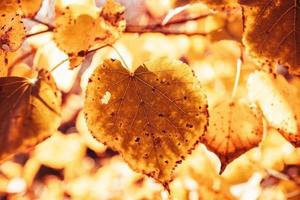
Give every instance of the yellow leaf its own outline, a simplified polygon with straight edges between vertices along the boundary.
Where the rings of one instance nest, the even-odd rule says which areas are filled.
[[[100,141],[120,152],[128,164],[137,171],[142,172],[154,178],[166,186],[171,179],[171,175],[176,164],[180,163],[184,158],[194,147],[198,142],[201,135],[205,132],[208,120],[207,105],[206,99],[197,80],[188,66],[178,61],[161,58],[146,63],[137,68],[134,73],[129,72],[122,66],[120,62],[112,59],[106,61],[95,70],[89,81],[87,89],[84,110],[88,127],[93,135]]]
[[[258,173],[263,174],[273,171],[279,171],[283,170],[286,165],[291,165],[300,164],[300,152],[292,145],[276,130],[272,128],[268,128],[265,132],[262,141],[258,147],[251,150],[242,155],[231,163],[228,166],[222,174],[222,176],[232,184],[239,184],[244,182],[248,180],[254,173]]]
[[[32,68],[25,63],[19,63],[15,65],[11,68],[10,69],[10,76],[25,77],[31,79],[37,77],[38,72],[33,70],[32,69]]]
[[[266,134],[265,137],[260,146],[260,158],[259,160],[262,166],[268,169],[273,169],[279,171],[283,169],[285,165],[290,164],[299,164],[300,155],[296,150],[279,132],[274,129],[269,129]],[[297,162],[299,163],[294,163]]]
[[[62,14],[57,17],[55,21],[56,27],[54,31],[54,39],[58,46],[60,48],[64,51],[71,56],[79,56],[89,49],[93,44],[95,40],[96,36],[95,31],[87,31],[90,30],[94,30],[97,22],[95,18],[93,18],[93,14],[90,15],[83,12],[81,14],[74,10],[79,6],[73,6],[71,7],[66,7],[62,12]],[[83,10],[89,8],[83,7]]]
[[[267,60],[277,61],[283,64],[289,65],[291,73],[300,74],[300,21],[299,17],[300,11],[299,6],[299,1],[295,0],[279,0],[275,1],[265,0],[258,1],[252,0],[239,0],[240,4],[244,6],[245,26],[244,41],[248,50],[255,56],[259,57],[260,59]]]
[[[187,158],[185,162],[176,169],[174,174],[175,178],[173,182],[170,184],[171,192],[173,199],[191,199],[186,197],[192,193],[195,195],[194,199],[218,199],[231,200],[235,199],[230,192],[230,186],[224,178],[219,175],[216,165],[216,156],[209,152],[203,145],[199,145],[193,152],[192,155]]]
[[[299,96],[299,92],[297,88],[287,82],[284,77],[280,75],[276,76],[265,72],[259,72],[257,71],[250,75],[248,81],[248,95],[253,101],[257,102],[263,112],[266,119],[271,126],[277,129],[282,133],[285,138],[298,147],[300,145],[299,136],[300,103],[298,98]]]
[[[54,82],[47,71],[40,71],[39,76],[37,80],[20,77],[0,77],[0,141],[1,143],[0,160],[5,159],[15,153],[23,151],[39,142],[46,137],[52,134],[56,130],[60,123],[60,98]]]
[[[210,114],[208,130],[201,138],[201,142],[206,145],[208,149],[212,151],[218,155],[220,159],[222,164],[221,169],[223,170],[227,164],[245,152],[254,147],[258,145],[262,138],[263,130],[262,114],[260,112],[256,107],[248,105],[248,104],[242,101],[235,101],[233,102],[225,101],[211,109]]]
[[[37,146],[34,152],[34,157],[42,164],[49,167],[56,169],[62,169],[75,163],[79,164],[80,160],[81,160],[85,153],[86,149],[83,142],[78,134],[71,134],[65,135],[61,133],[57,132],[49,138]]]
[[[20,0],[20,4],[23,14],[25,17],[29,17],[30,18],[35,16],[39,10],[42,5],[42,0]]]

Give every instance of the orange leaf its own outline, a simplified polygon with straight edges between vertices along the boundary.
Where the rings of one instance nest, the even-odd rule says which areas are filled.
[[[60,98],[52,78],[46,71],[40,71],[38,79],[36,80],[20,77],[0,77],[0,141],[1,145],[0,160],[5,159],[15,153],[23,151],[39,142],[46,137],[52,134],[58,128],[60,121],[59,113],[60,111]]]
[[[22,21],[21,20],[21,14],[19,2],[16,0],[2,0],[4,1],[0,1],[0,14],[1,12],[0,19],[0,48],[4,49],[5,50],[14,51],[18,49],[21,45],[26,35],[26,31]]]
[[[210,112],[208,131],[201,138],[201,142],[206,145],[209,149],[218,155],[220,159],[222,164],[221,168],[223,171],[227,164],[245,152],[254,147],[258,145],[262,138],[263,130],[262,114],[260,112],[257,108],[251,106],[246,103],[241,101],[237,101],[231,102],[225,101],[213,108]]]
[[[299,1],[295,0],[281,0],[277,1],[269,0],[262,0],[258,1],[254,0],[239,0],[240,4],[243,5],[245,18],[245,24],[244,43],[246,44],[246,48],[255,56],[261,59],[266,60],[278,61],[279,63],[286,64],[290,67],[290,72],[296,74],[300,74],[300,20],[299,16],[300,12],[299,6]]]
[[[103,64],[96,69],[90,79],[87,89],[84,110],[88,126],[91,132],[97,139],[120,152],[128,164],[134,169],[150,176],[167,186],[174,168],[194,147],[198,142],[201,135],[205,132],[208,120],[207,106],[206,99],[201,89],[197,80],[188,66],[180,62],[163,58],[150,61],[142,65],[133,73],[126,70],[119,61],[113,60],[105,60]]]
[[[253,101],[257,102],[269,124],[273,127],[279,130],[283,135],[288,140],[295,145],[298,146],[300,145],[300,139],[299,141],[300,133],[299,129],[300,127],[300,103],[298,98],[299,96],[299,92],[296,87],[286,81],[284,77],[280,75],[276,76],[269,74],[265,72],[255,72],[249,76],[248,82],[249,96]]]

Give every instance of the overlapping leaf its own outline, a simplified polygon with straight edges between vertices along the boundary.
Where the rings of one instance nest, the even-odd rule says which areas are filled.
[[[259,146],[245,153],[231,163],[225,170],[222,175],[226,180],[232,184],[237,185],[246,182],[255,174],[259,174],[263,175],[274,172],[283,170],[286,165],[290,165],[299,164],[300,160],[300,153],[299,148],[296,148],[289,142],[275,129],[270,127],[265,129],[264,136]]]
[[[21,13],[18,1],[16,0],[3,0],[5,1],[0,1],[0,14],[1,12],[0,19],[0,48],[7,50],[13,51],[18,49],[21,45],[25,37],[26,31],[25,33],[25,28],[22,21],[21,20]]]
[[[252,107],[246,103],[241,101],[235,101],[233,102],[225,101],[211,109],[210,114],[208,130],[201,138],[201,142],[207,146],[210,150],[216,153],[219,157],[221,161],[223,170],[228,163],[236,158],[248,150],[258,145],[262,138],[263,130],[262,115],[258,109],[254,107]]]
[[[30,18],[35,16],[39,10],[42,4],[42,0],[20,0],[19,3],[22,10],[23,15],[26,17],[30,17]]]
[[[193,152],[191,156],[188,157],[185,162],[176,169],[174,174],[175,178],[170,186],[173,199],[178,199],[187,200],[191,199],[189,194],[196,192],[195,199],[213,199],[232,200],[236,200],[230,192],[230,185],[224,178],[219,175],[218,170],[216,166],[216,156],[206,150],[206,149],[203,145],[199,145]]]
[[[72,4],[64,8],[57,9],[58,16],[55,21],[56,25],[54,33],[54,38],[58,46],[70,56],[71,67],[76,67],[82,62],[89,48],[105,44],[112,44],[118,39],[125,28],[124,11],[124,7],[112,0],[108,0],[103,6],[101,12],[95,5],[90,5]]]
[[[58,46],[64,51],[71,56],[83,56],[85,52],[93,45],[96,37],[96,30],[95,32],[96,27],[99,22],[97,16],[97,9],[93,7],[89,6],[78,5],[74,5],[69,7],[64,8],[61,12],[62,14],[55,19],[56,27],[54,33],[54,38]]]
[[[21,77],[0,77],[0,141],[1,145],[0,160],[2,160],[13,154],[24,150],[30,146],[32,146],[51,134],[56,130],[60,122],[60,97],[52,78],[47,71],[40,71],[38,79],[35,81]]]
[[[263,0],[259,1],[251,0],[240,0],[239,3],[243,5],[245,18],[245,26],[244,41],[248,50],[254,55],[264,60],[280,61],[280,63],[289,65],[291,73],[300,74],[300,2],[297,0],[280,0],[276,1],[272,0]]]
[[[133,73],[128,72],[119,61],[113,60],[107,60],[95,70],[89,81],[87,89],[84,110],[88,126],[91,132],[97,139],[120,152],[132,168],[153,177],[166,186],[171,179],[172,170],[194,147],[198,142],[200,137],[206,130],[208,120],[207,105],[206,99],[201,89],[197,80],[188,66],[178,61],[175,61],[164,58],[159,59],[147,62],[141,66]]]
[[[300,109],[300,102],[298,98],[299,96],[299,92],[297,88],[287,82],[284,77],[280,75],[276,76],[269,74],[265,72],[256,72],[249,76],[248,82],[249,96],[252,100],[257,102],[262,110],[265,117],[270,125],[277,129],[292,143],[298,147],[300,144],[300,133],[299,129]]]
[[[104,20],[101,21],[100,27],[101,27],[98,32],[96,40],[97,41],[107,44],[111,44],[115,42],[121,35],[121,33],[125,30],[126,26],[126,22],[124,18],[124,14],[125,8],[114,0],[107,0],[105,4],[103,6],[100,14],[101,16]]]

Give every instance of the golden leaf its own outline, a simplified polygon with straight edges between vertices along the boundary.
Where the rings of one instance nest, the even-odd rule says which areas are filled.
[[[0,1],[0,14],[1,12],[0,19],[0,48],[7,50],[14,51],[18,49],[21,45],[26,35],[26,30],[24,25],[22,21],[21,20],[20,9],[19,4],[17,0],[3,0],[5,1]]]
[[[174,181],[170,184],[171,192],[173,199],[185,199],[187,200],[192,198],[187,198],[192,193],[197,194],[198,198],[194,197],[193,199],[212,199],[233,200],[235,199],[230,192],[230,185],[224,178],[219,175],[217,168],[216,163],[220,164],[216,156],[207,150],[203,145],[199,145],[193,152],[192,155],[187,158],[185,162],[176,169],[174,175],[175,176]]]
[[[85,7],[81,6],[83,11],[79,12],[79,5],[74,5],[61,10],[62,14],[57,17],[55,21],[56,27],[54,31],[54,39],[60,49],[61,49],[65,52],[71,56],[80,56],[83,54],[93,45],[96,38],[96,31],[87,31],[90,30],[94,30],[98,21],[93,16],[98,12],[91,7]],[[91,14],[87,14],[88,11],[91,11]]]
[[[36,81],[31,79],[20,77],[0,77],[0,84],[0,139],[2,146],[0,153],[0,160],[5,159],[13,154],[24,150],[31,146],[32,146],[51,134],[56,130],[60,122],[59,111],[60,113],[60,98],[54,82],[47,71],[40,71],[38,79]]]
[[[232,184],[236,185],[245,182],[255,173],[265,174],[271,171],[281,171],[285,165],[292,165],[300,163],[300,149],[295,148],[292,144],[287,141],[276,129],[272,128],[265,128],[264,136],[259,146],[245,153],[228,165],[228,166],[222,174],[222,176]]]
[[[263,128],[262,115],[258,109],[253,106],[248,105],[246,102],[241,101],[237,101],[231,102],[226,101],[219,104],[212,109],[211,108],[210,114],[208,130],[201,138],[201,142],[206,145],[208,149],[209,149],[218,155],[222,163],[221,167],[223,171],[227,164],[245,152],[254,147],[258,145],[262,138]]]
[[[175,166],[181,162],[184,158],[194,147],[198,142],[200,137],[206,130],[208,113],[206,98],[202,91],[200,86],[191,69],[186,65],[178,61],[162,58],[147,62],[137,68],[134,73],[130,73],[123,67],[119,61],[113,60],[105,60],[103,64],[96,69],[90,79],[87,89],[84,110],[88,127],[93,135],[100,141],[120,152],[128,164],[137,171],[142,172],[156,179],[167,187],[168,183],[171,179],[171,175]]]
[[[86,146],[97,153],[97,154],[102,153],[106,150],[106,146],[95,139],[90,133],[87,126],[83,111],[80,111],[80,112],[77,117],[76,122],[76,128],[78,131],[78,133],[81,137]]]
[[[42,5],[42,0],[20,0],[20,5],[24,16],[27,17],[34,17],[37,13]]]
[[[35,147],[34,156],[41,164],[56,169],[62,169],[68,166],[72,166],[72,164],[76,163],[78,164],[81,160],[85,153],[86,149],[83,142],[78,134],[74,133],[66,135],[59,132],[57,132],[49,138]],[[65,150],[68,149],[68,151]]]
[[[257,102],[263,112],[266,119],[271,126],[277,129],[282,133],[285,138],[298,147],[300,144],[300,130],[299,132],[300,124],[300,103],[298,98],[299,96],[299,92],[296,87],[288,83],[283,76],[279,75],[275,77],[274,75],[264,72],[259,72],[257,71],[250,75],[248,80],[248,84],[249,96],[253,101]]]
[[[244,43],[246,44],[246,48],[255,56],[261,59],[268,60],[277,61],[283,64],[287,64],[290,68],[290,72],[296,74],[300,74],[300,20],[299,16],[300,12],[300,3],[296,0],[280,0],[276,1],[270,0],[252,1],[254,0],[240,0],[239,3],[244,6],[245,24]]]
[[[92,47],[96,48],[104,44],[112,44],[120,37],[122,32],[125,30],[124,7],[112,0],[108,0],[103,6],[101,12],[95,5],[90,5],[72,4],[64,8],[58,7],[57,10],[58,15],[55,21],[56,25],[54,32],[54,39],[58,46],[60,48],[70,56],[70,65],[71,69],[75,68],[83,62],[88,50]],[[88,30],[94,30],[92,31],[86,31]]]

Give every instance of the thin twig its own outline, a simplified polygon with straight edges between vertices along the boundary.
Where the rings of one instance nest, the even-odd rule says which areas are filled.
[[[140,33],[138,34],[147,33],[161,33],[167,35],[183,35],[192,36],[196,35],[205,36],[207,35],[207,33],[199,32],[188,32],[174,31],[166,29],[163,29],[172,25],[181,24],[191,21],[194,21],[206,18],[207,17],[213,15],[213,13],[209,13],[209,14],[202,15],[195,17],[180,19],[170,21],[166,24],[159,23],[142,26],[138,25],[127,25],[126,28],[125,33]]]
[[[51,24],[47,23],[35,18],[30,18],[30,20],[43,25],[47,26],[49,28],[54,29],[54,26]]]
[[[184,18],[180,19],[172,20],[165,24],[160,23],[150,24],[144,26],[138,25],[127,25],[127,28],[131,29],[132,28],[150,29],[155,29],[160,28],[167,27],[172,25],[181,24],[191,21],[195,21],[206,18],[206,17],[214,15],[213,13],[209,13],[209,14],[202,15],[194,17]]]
[[[27,38],[41,34],[53,31],[54,28],[49,28],[46,30],[40,31],[33,33],[27,34],[26,37]]]
[[[101,49],[112,45],[106,44],[105,45],[98,47],[94,49],[90,50],[85,53],[85,57],[86,56],[89,54]],[[50,71],[51,72],[52,72],[62,65],[63,64],[68,61],[69,61],[69,57],[61,61],[53,67]]]
[[[52,72],[62,65],[63,64],[69,60],[69,58],[67,58],[61,61],[53,67],[50,71],[51,72]]]
[[[134,29],[126,28],[125,33],[137,33],[141,34],[146,33],[161,33],[167,35],[179,35],[194,36],[198,35],[203,36],[207,36],[208,33],[200,32],[185,32],[177,31],[163,30],[165,29],[155,30],[139,29]]]

